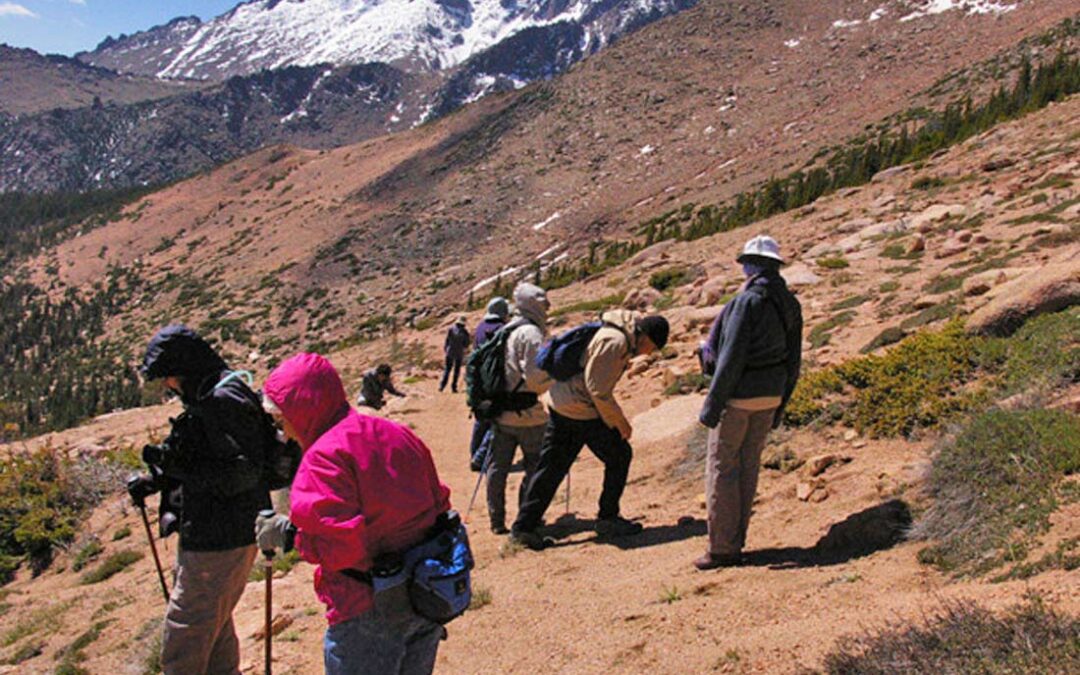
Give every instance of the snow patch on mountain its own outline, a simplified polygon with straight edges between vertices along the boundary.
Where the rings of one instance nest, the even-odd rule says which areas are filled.
[[[932,15],[940,14],[952,10],[963,10],[967,15],[988,14],[1000,14],[1010,12],[1016,9],[1018,3],[1007,3],[994,0],[925,0],[920,3],[914,3],[916,10],[900,18],[901,23]]]

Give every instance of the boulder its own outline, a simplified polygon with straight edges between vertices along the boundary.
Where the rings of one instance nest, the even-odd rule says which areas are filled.
[[[839,233],[850,233],[859,231],[874,224],[873,219],[862,217],[864,218],[856,218],[842,222],[835,230]]]
[[[880,171],[873,176],[871,180],[872,183],[878,183],[886,181],[896,176],[901,175],[911,170],[911,164],[892,167],[881,171]]]
[[[1080,302],[1080,254],[1073,252],[1068,259],[1050,263],[998,287],[994,299],[970,315],[966,323],[969,333],[1005,336],[1016,331],[1028,319],[1037,315],[1059,311]]]
[[[726,294],[730,281],[721,277],[715,277],[706,281],[702,284],[692,290],[688,297],[688,303],[695,306],[710,305],[716,305]]]
[[[941,222],[951,217],[962,218],[968,214],[968,209],[965,205],[959,204],[936,204],[928,207],[912,219],[911,224],[914,229],[922,231],[925,226]]]
[[[924,235],[917,233],[911,239],[906,249],[906,254],[911,255],[925,251],[926,241]]]
[[[852,458],[830,453],[812,456],[806,460],[803,470],[808,477],[817,477],[832,465],[850,462]]]
[[[623,304],[624,308],[642,311],[646,309],[662,297],[660,292],[650,287],[646,287],[631,291],[624,300]]]
[[[685,315],[686,325],[687,329],[691,330],[695,328],[710,326],[722,310],[724,306],[710,306],[692,310]]]
[[[1029,272],[1031,268],[1001,268],[989,270],[975,274],[963,280],[962,287],[963,293],[967,296],[976,296],[984,294],[992,289]]]
[[[821,257],[827,255],[840,253],[842,251],[837,243],[827,241],[816,244],[805,252],[804,256],[811,259]]]
[[[903,219],[883,222],[877,223],[868,226],[859,231],[858,234],[862,239],[867,240],[886,235],[902,234],[909,230],[909,226]]]
[[[940,259],[958,255],[968,250],[970,242],[970,232],[965,231],[960,233],[950,231],[947,238],[935,252],[934,257]],[[968,234],[964,238],[964,232]]]
[[[782,271],[782,276],[789,286],[804,286],[815,285],[822,282],[822,278],[816,274],[804,263],[797,263],[787,268]]]
[[[678,242],[672,240],[667,240],[655,244],[639,252],[629,261],[631,265],[637,265],[658,257],[667,252],[673,246]]]

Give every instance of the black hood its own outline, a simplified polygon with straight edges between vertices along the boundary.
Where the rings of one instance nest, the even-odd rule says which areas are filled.
[[[211,374],[215,374],[227,369],[227,365],[211,346],[195,332],[183,325],[175,324],[161,329],[150,341],[147,347],[140,370],[144,377],[151,380],[172,376],[181,376],[192,381],[198,381]]]

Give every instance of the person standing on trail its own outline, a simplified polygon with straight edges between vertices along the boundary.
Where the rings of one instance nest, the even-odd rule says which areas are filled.
[[[586,445],[604,463],[604,476],[596,532],[603,536],[628,536],[640,533],[643,526],[620,516],[620,500],[627,481],[632,455],[631,444],[632,426],[614,397],[614,388],[633,357],[648,354],[666,346],[669,332],[668,322],[660,315],[643,317],[626,310],[604,312],[601,318],[602,323],[591,336],[576,363],[575,373],[566,380],[554,382],[550,390],[551,409],[543,440],[538,468],[528,484],[525,497],[511,531],[511,539],[535,551],[544,548],[547,543],[536,531],[561,482],[565,478],[582,447]]]
[[[525,472],[519,491],[519,508],[524,499],[527,485],[535,473],[538,466],[547,418],[543,405],[538,399],[536,404],[525,410],[503,412],[492,425],[491,456],[487,464],[487,500],[491,531],[497,534],[507,534],[505,496],[508,475],[517,446],[522,448]],[[552,384],[551,378],[536,363],[536,356],[547,335],[546,324],[550,304],[543,289],[530,283],[519,283],[514,292],[514,319],[504,330],[511,331],[506,344],[505,367],[506,392],[530,392],[538,395],[544,393]]]
[[[461,367],[467,350],[472,340],[467,330],[465,317],[460,316],[448,331],[444,343],[445,364],[444,371],[439,387],[439,392],[443,391],[450,380],[451,370],[453,374],[451,385],[452,392],[456,393],[458,389],[458,384]]]
[[[415,612],[407,594],[389,591],[374,595],[371,573],[381,555],[404,552],[422,541],[439,516],[450,509],[449,489],[439,480],[430,450],[409,428],[387,419],[362,415],[349,406],[340,377],[328,360],[317,354],[303,353],[286,360],[269,375],[264,388],[264,405],[289,437],[298,441],[304,453],[290,492],[291,515],[259,516],[256,527],[260,550],[289,550],[294,546],[303,559],[318,566],[314,576],[315,593],[327,608],[328,627],[324,639],[325,672],[329,675],[421,674],[433,672],[439,642],[447,635],[443,626]]]
[[[240,674],[239,644],[231,615],[243,592],[256,555],[254,525],[258,511],[271,506],[262,466],[271,427],[258,397],[243,380],[241,372],[231,371],[219,355],[196,333],[179,324],[160,329],[148,345],[140,371],[147,380],[163,379],[166,386],[180,397],[185,410],[173,420],[169,437],[159,446],[147,446],[142,453],[152,472],[131,479],[127,488],[136,505],[143,506],[149,495],[162,490],[162,512],[159,519],[162,537],[178,529],[180,538],[173,586],[165,616],[160,664],[165,675],[212,673]]]
[[[478,349],[500,329],[505,325],[509,312],[509,305],[503,297],[495,297],[488,303],[485,315],[474,331],[474,348]],[[487,450],[490,443],[488,436],[492,426],[489,420],[475,419],[470,442],[469,452],[471,468],[475,471],[482,470]]]
[[[800,374],[803,323],[800,303],[789,290],[779,271],[783,261],[777,241],[763,234],[748,241],[738,259],[747,278],[739,293],[726,305],[714,323],[702,354],[703,369],[713,378],[699,418],[709,430],[706,460],[706,495],[708,518],[708,551],[693,563],[700,571],[740,564],[757,484],[761,456],[769,431],[779,425]]]
[[[385,405],[384,394],[388,393],[398,397],[405,397],[405,394],[397,390],[392,381],[392,367],[388,364],[384,363],[365,372],[362,381],[361,392],[357,401],[357,405],[379,410]]]

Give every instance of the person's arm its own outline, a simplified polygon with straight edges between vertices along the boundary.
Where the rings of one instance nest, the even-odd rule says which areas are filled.
[[[741,377],[746,363],[749,339],[751,302],[752,293],[742,293],[732,301],[731,310],[725,317],[722,328],[722,345],[716,356],[716,364],[709,390],[698,420],[708,428],[716,427],[736,385]]]
[[[787,379],[781,404],[776,413],[774,420],[774,428],[779,426],[783,418],[783,414],[796,386],[801,373],[802,342],[803,324],[801,309],[797,300],[792,298],[796,308],[795,319],[787,325],[786,341],[787,357],[786,361]]]
[[[524,389],[540,395],[548,390],[554,382],[549,373],[538,366],[536,362],[536,356],[543,343],[543,333],[539,328],[532,325],[519,329],[521,343],[520,356],[518,360],[518,369],[524,378]]]
[[[160,466],[165,476],[177,480],[189,488],[200,491],[210,491],[223,497],[231,497],[257,488],[261,482],[265,439],[262,419],[251,405],[235,400],[225,392],[216,392],[213,398],[201,405],[199,412],[177,420],[180,447],[173,448],[164,453]]]
[[[392,380],[389,380],[386,385],[386,391],[393,395],[400,397],[405,397],[406,395],[402,392],[397,389],[396,388]]]
[[[305,560],[329,570],[360,569],[369,562],[366,544],[366,525],[353,467],[348,466],[350,460],[343,451],[318,449],[307,453],[303,460],[291,487],[290,498],[291,506],[290,519],[298,530],[295,542],[296,549]]]
[[[630,429],[631,425],[614,397],[614,387],[621,376],[628,360],[629,347],[624,338],[619,339],[604,338],[592,340],[588,348],[584,378],[585,386],[601,418],[606,425],[622,432]]]

